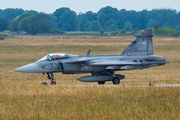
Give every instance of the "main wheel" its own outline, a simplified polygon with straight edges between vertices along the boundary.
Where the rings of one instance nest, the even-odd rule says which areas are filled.
[[[46,82],[42,82],[39,84],[43,85],[46,85]]]
[[[56,85],[56,82],[54,80],[54,85]]]
[[[100,85],[106,84],[105,83],[105,81],[102,81],[97,83]]]
[[[114,85],[118,85],[120,83],[120,79],[117,77],[116,76],[113,80],[113,83]]]
[[[50,83],[52,84],[50,85],[56,85],[56,82],[54,81]]]

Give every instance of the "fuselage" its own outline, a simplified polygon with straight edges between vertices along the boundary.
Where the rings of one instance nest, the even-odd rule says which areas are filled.
[[[34,63],[29,64],[21,67],[15,70],[15,71],[27,73],[45,73],[50,72],[48,73],[55,72],[61,72],[65,74],[69,74],[86,73],[93,73],[102,72],[108,70],[112,70],[110,69],[117,71],[130,70],[141,69],[145,69],[158,66],[164,65],[166,61],[165,57],[161,56],[154,55],[138,56],[131,56],[118,54],[108,55],[77,55],[67,54],[68,58],[56,59],[49,61],[38,61]],[[107,65],[90,65],[94,63],[99,63],[97,62],[101,62],[110,63]],[[121,65],[121,63],[125,63],[123,62],[127,63],[127,65],[125,64]],[[73,62],[76,61],[78,62]],[[117,62],[117,66],[116,64]]]

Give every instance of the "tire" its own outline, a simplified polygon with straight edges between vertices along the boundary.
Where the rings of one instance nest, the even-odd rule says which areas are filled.
[[[54,85],[56,85],[56,82],[54,80]]]
[[[56,85],[56,82],[54,81],[50,83],[52,84],[50,85]]]
[[[103,82],[98,82],[99,85],[104,85],[105,83],[105,81],[101,81]]]
[[[46,82],[42,82],[39,84],[43,85],[47,85],[47,83]]]
[[[113,83],[114,85],[118,85],[120,83],[120,79],[117,77],[116,76],[113,80]]]

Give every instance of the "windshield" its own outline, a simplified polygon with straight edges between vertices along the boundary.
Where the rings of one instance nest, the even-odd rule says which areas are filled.
[[[38,62],[49,61],[55,60],[68,58],[68,55],[60,53],[55,53],[47,55],[39,60],[38,61]]]

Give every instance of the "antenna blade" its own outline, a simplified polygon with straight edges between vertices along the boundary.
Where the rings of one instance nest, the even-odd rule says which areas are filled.
[[[90,55],[90,51],[92,50],[89,50],[86,55],[88,55],[86,56]]]

